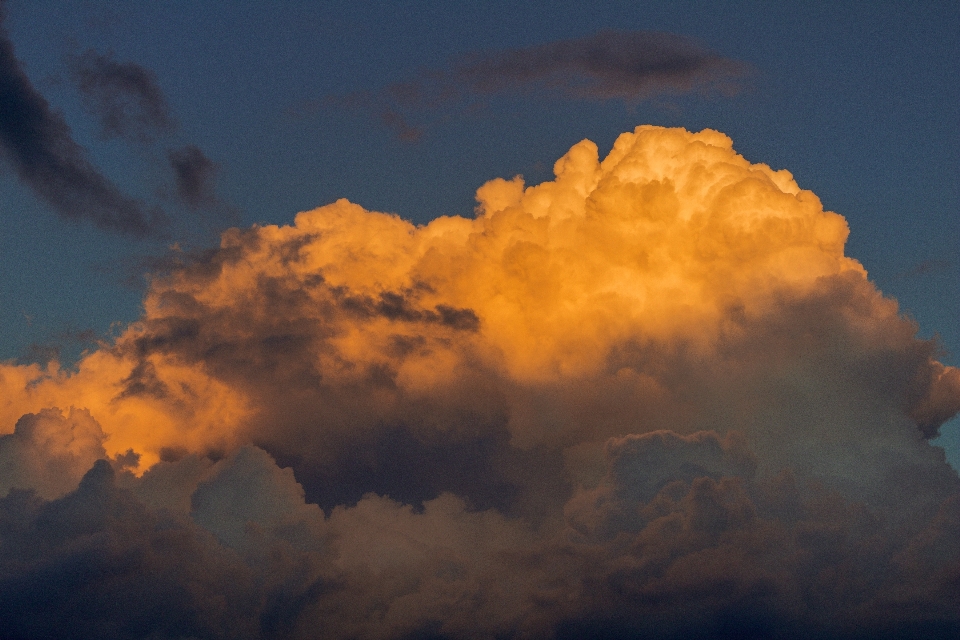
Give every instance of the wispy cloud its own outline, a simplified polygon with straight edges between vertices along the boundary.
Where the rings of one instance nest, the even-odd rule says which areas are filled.
[[[685,94],[693,92],[731,94],[737,92],[750,70],[749,65],[717,54],[695,40],[681,35],[660,32],[604,30],[586,37],[555,41],[528,47],[471,53],[455,59],[445,68],[424,71],[412,80],[392,84],[378,91],[353,93],[335,98],[338,103],[373,112],[404,141],[417,141],[424,130],[411,122],[424,113],[500,94],[515,92],[536,93],[572,100],[621,100],[627,103],[636,103],[656,96]]]
[[[100,228],[141,237],[159,232],[168,224],[164,215],[159,209],[148,209],[139,201],[126,195],[88,160],[84,148],[74,141],[69,127],[61,115],[52,109],[46,100],[32,85],[15,54],[13,45],[2,25],[5,9],[0,3],[0,150],[14,168],[20,180],[60,215],[69,219],[90,221]]]
[[[145,142],[153,139],[158,133],[171,131],[175,126],[165,97],[152,72],[136,63],[116,61],[111,54],[101,54],[93,50],[88,50],[81,54],[69,56],[67,60],[71,77],[76,83],[89,109],[99,117],[103,136],[127,138]]]
[[[532,86],[555,90],[568,97],[583,99],[605,99],[641,100],[656,94],[669,92],[684,93],[696,90],[735,90],[735,82],[746,72],[746,65],[713,53],[692,39],[677,34],[642,31],[632,32],[602,31],[588,37],[557,41],[535,46],[466,56],[452,67],[448,77],[471,91],[490,94]]]
[[[197,147],[193,145],[188,145],[180,149],[171,150],[168,154],[168,160],[174,173],[178,197],[186,204],[193,209],[212,206],[218,202],[214,187],[214,182],[218,167]]]

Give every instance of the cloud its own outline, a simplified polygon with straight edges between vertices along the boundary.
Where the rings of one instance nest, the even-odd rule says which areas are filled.
[[[499,94],[515,92],[547,94],[573,100],[620,100],[631,105],[658,96],[692,93],[736,93],[749,71],[749,66],[711,51],[692,38],[665,32],[604,30],[588,36],[519,48],[468,54],[453,60],[447,68],[424,71],[414,80],[392,84],[378,92],[359,92],[336,99],[347,106],[371,110],[403,141],[414,142],[422,137],[424,128],[411,123],[411,119],[430,111]]]
[[[6,494],[11,488],[35,490],[38,495],[48,499],[59,497],[75,489],[80,479],[96,460],[106,457],[103,447],[104,435],[99,424],[91,417],[88,411],[71,408],[65,416],[59,409],[43,409],[38,414],[26,414],[19,419],[12,434],[0,436],[0,493]]]
[[[937,259],[930,259],[919,262],[906,271],[895,276],[895,280],[911,279],[945,272],[953,266],[953,261]]]
[[[326,516],[304,499],[288,468],[280,470],[263,450],[243,448],[197,475],[195,458],[156,467],[141,479],[118,475],[106,462],[96,462],[74,493],[47,503],[15,491],[0,502],[5,544],[0,550],[0,598],[16,637],[64,632],[66,619],[77,636],[120,637],[155,634],[167,637],[305,638],[316,637],[400,638],[418,634],[439,637],[697,637],[856,637],[897,632],[944,639],[957,629],[955,589],[958,499],[947,498],[931,517],[903,532],[878,520],[876,514],[831,492],[804,486],[789,474],[764,479],[719,473],[714,477],[678,469],[655,495],[636,495],[613,467],[637,460],[637,448],[611,446],[607,479],[621,509],[634,509],[636,521],[601,540],[585,540],[573,528],[538,530],[494,510],[474,511],[452,494],[441,494],[418,509],[370,494],[353,506],[339,506]],[[195,470],[179,474],[180,484],[193,489],[192,512],[152,508],[138,498],[138,491],[153,473],[173,471],[183,464]],[[683,458],[715,450],[715,433],[684,438],[662,433],[652,435],[663,444],[685,440]]]
[[[193,145],[188,145],[180,149],[171,150],[168,154],[169,163],[174,172],[177,193],[180,199],[190,207],[194,209],[213,206],[219,203],[214,188],[214,182],[218,167],[197,147]]]
[[[82,54],[70,56],[68,62],[72,76],[91,111],[99,117],[103,136],[124,138],[143,144],[151,143],[159,136],[168,137],[177,128],[164,95],[152,71],[132,62],[117,62],[112,55],[89,50]],[[173,173],[176,194],[179,200],[191,210],[215,210],[227,216],[233,215],[233,210],[219,199],[215,190],[215,182],[219,167],[196,145],[188,144],[182,147],[168,150],[166,159]]]
[[[491,180],[479,189],[476,218],[442,217],[422,226],[342,200],[297,215],[293,224],[228,230],[215,250],[177,258],[152,277],[141,318],[65,372],[55,365],[0,363],[0,451],[22,480],[0,502],[0,607],[17,613],[10,625],[20,636],[56,634],[68,619],[101,636],[306,638],[501,637],[953,637],[960,627],[957,591],[960,479],[929,439],[960,407],[960,371],[936,361],[937,350],[844,252],[848,224],[784,171],[748,162],[722,133],[643,126],[621,136],[605,159],[590,140],[578,143],[554,165],[555,180],[527,187],[521,178]],[[55,490],[37,494],[51,476],[31,461],[54,459],[81,431],[93,437]]]
[[[256,620],[242,611],[257,600],[250,570],[217,543],[214,537],[177,518],[149,511],[130,492],[118,487],[113,469],[101,460],[92,467],[75,492],[53,502],[41,502],[24,493],[11,493],[0,507],[9,526],[4,529],[5,548],[0,557],[0,604],[6,612],[4,635],[13,638],[41,637],[52,634],[64,638],[179,637],[257,638]]]
[[[167,132],[175,127],[165,98],[152,72],[139,65],[129,62],[119,63],[111,56],[88,50],[83,53],[67,58],[71,76],[77,85],[89,108],[99,117],[103,136],[128,138],[147,143],[158,133]]]
[[[72,139],[70,129],[60,114],[52,110],[47,102],[31,84],[15,55],[13,45],[4,29],[0,28],[0,130],[0,149],[12,165],[21,181],[31,188],[38,197],[67,219],[88,220],[100,228],[140,237],[159,232],[165,225],[165,216],[158,210],[145,210],[142,203],[125,195],[87,160],[84,149]],[[4,16],[4,8],[0,4],[0,22]]]
[[[753,478],[756,462],[735,431],[728,434],[726,441],[721,441],[715,432],[699,432],[685,437],[670,431],[657,431],[650,433],[609,439],[604,446],[608,469],[603,482],[595,489],[582,492],[567,504],[567,516],[572,525],[582,533],[593,538],[612,537],[621,531],[642,528],[642,518],[638,508],[649,503],[667,486],[677,482],[688,484],[700,478],[742,477]]]
[[[735,82],[746,72],[746,65],[723,57],[708,50],[691,38],[670,33],[641,31],[601,31],[591,36],[496,52],[468,55],[453,65],[451,75],[472,91],[479,93],[494,93],[537,85],[558,91],[571,98],[634,101],[664,93],[684,93],[696,90],[716,89],[726,85],[732,91]]]
[[[195,521],[230,546],[238,547],[241,543],[250,524],[270,530],[296,523],[311,516],[322,520],[322,515],[318,508],[304,504],[304,491],[295,479],[291,469],[280,469],[267,453],[258,448],[244,447],[228,459],[217,463],[211,470],[208,477],[199,483],[191,496],[191,514]]]

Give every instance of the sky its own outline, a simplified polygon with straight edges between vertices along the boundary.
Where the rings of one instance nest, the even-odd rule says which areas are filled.
[[[539,637],[956,637],[960,567],[960,374],[960,14],[957,3],[562,3],[194,2],[138,3],[5,0],[0,28],[0,388],[0,609],[21,611],[11,637]]]

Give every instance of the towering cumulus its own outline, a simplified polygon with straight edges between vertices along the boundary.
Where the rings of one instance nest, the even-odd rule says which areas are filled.
[[[0,364],[0,512],[0,610],[13,611],[12,637],[226,637],[231,638],[874,637],[880,634],[954,637],[960,627],[960,478],[928,440],[960,407],[960,371],[936,362],[937,344],[917,339],[917,327],[871,284],[861,264],[843,254],[848,225],[784,172],[744,160],[722,133],[642,126],[619,137],[606,159],[585,139],[555,163],[556,180],[526,187],[521,177],[491,180],[478,190],[475,218],[443,217],[422,226],[342,200],[296,216],[294,225],[228,230],[218,249],[187,258],[151,280],[142,318],[67,371],[57,366]]]

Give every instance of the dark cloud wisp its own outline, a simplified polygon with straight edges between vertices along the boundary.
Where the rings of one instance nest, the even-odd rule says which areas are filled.
[[[447,68],[425,71],[413,80],[391,84],[378,92],[358,92],[334,100],[349,107],[370,110],[403,141],[414,142],[422,137],[423,129],[412,122],[416,115],[465,102],[470,103],[493,95],[514,92],[537,92],[574,100],[620,100],[632,104],[660,95],[676,95],[694,92],[730,94],[737,92],[750,69],[746,63],[721,56],[688,37],[665,32],[604,30],[589,36],[555,41],[528,47],[471,53],[454,59]]]
[[[76,83],[88,107],[99,117],[103,136],[129,138],[145,142],[151,140],[157,133],[173,130],[174,124],[165,97],[152,72],[139,65],[129,62],[118,62],[109,54],[104,55],[92,50],[88,50],[82,54],[68,58],[71,76]]]
[[[174,172],[178,197],[190,207],[195,209],[215,204],[217,200],[214,190],[214,181],[217,171],[217,166],[197,147],[193,145],[188,145],[180,149],[172,150],[168,153],[169,163]]]
[[[84,149],[73,140],[69,126],[32,85],[16,57],[13,45],[5,31],[0,26],[0,149],[15,170],[20,180],[32,189],[35,194],[63,217],[75,220],[89,220],[100,228],[142,237],[156,232],[166,224],[162,212],[145,210],[143,204],[123,193],[87,160]]]
[[[684,93],[696,90],[724,89],[731,91],[736,89],[736,81],[746,73],[746,65],[711,52],[692,39],[676,34],[644,31],[630,32],[605,30],[584,38],[556,41],[536,46],[468,56],[453,66],[450,76],[473,92],[489,94],[532,86],[556,90],[570,98],[591,99],[621,99],[627,101],[641,100],[660,93]]]

